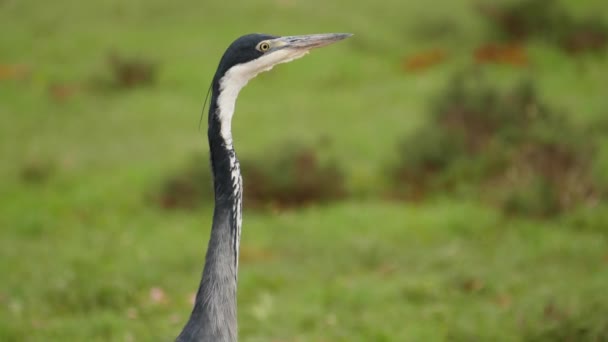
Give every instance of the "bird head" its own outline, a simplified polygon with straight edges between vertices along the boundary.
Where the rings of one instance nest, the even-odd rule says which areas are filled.
[[[221,59],[215,78],[218,82],[226,76],[233,82],[242,83],[239,85],[243,86],[251,79],[260,73],[272,69],[275,65],[292,61],[305,55],[312,49],[326,46],[351,36],[353,34],[343,33],[331,33],[327,34],[319,34],[292,36],[276,36],[264,34],[249,34],[241,37],[234,41],[228,48]]]

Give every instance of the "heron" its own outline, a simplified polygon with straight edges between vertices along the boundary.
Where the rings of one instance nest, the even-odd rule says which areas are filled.
[[[239,247],[241,235],[243,189],[239,163],[233,144],[231,125],[237,98],[240,91],[248,82],[260,73],[270,70],[277,64],[289,62],[304,56],[312,49],[326,46],[351,36],[347,33],[333,33],[291,36],[277,36],[257,33],[245,35],[237,39],[227,48],[220,61],[211,85],[211,98],[208,117],[208,139],[213,180],[215,204],[213,214],[211,231],[201,279],[190,317],[176,341],[181,342],[199,341],[230,342],[237,341],[237,288]]]

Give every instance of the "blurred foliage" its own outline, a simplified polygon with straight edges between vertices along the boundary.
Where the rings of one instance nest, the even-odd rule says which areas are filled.
[[[303,206],[314,203],[322,203],[344,197],[346,193],[344,178],[344,174],[334,160],[322,161],[313,148],[301,145],[289,144],[282,144],[280,149],[261,158],[240,160],[244,182],[244,203],[249,208],[273,208],[277,209]],[[156,194],[150,196],[164,208],[193,208],[205,202],[211,203],[213,199],[212,177],[208,160],[201,155],[196,155],[183,169],[179,170],[165,180]]]
[[[265,207],[269,205],[276,208],[295,207],[316,203],[322,203],[342,198],[347,195],[344,173],[335,160],[322,161],[314,149],[297,144],[287,144],[279,149],[276,154],[269,154],[268,159],[242,160],[241,165],[244,179],[244,197],[245,204],[254,207]]]
[[[527,326],[524,332],[522,340],[531,342],[576,341],[608,341],[608,308],[604,305],[598,303],[594,304],[587,304],[587,307],[580,309],[572,313],[558,307],[554,304],[550,303],[545,306],[540,323]]]
[[[196,154],[180,169],[174,172],[163,180],[158,188],[149,193],[147,197],[166,209],[183,208],[188,209],[192,209],[200,205],[205,202],[213,203],[213,187],[209,159],[200,154]]]
[[[525,47],[518,43],[511,43],[499,44],[491,43],[480,46],[476,49],[473,54],[476,64],[483,64],[493,63],[498,64],[506,64],[518,67],[523,67],[529,65],[529,58],[526,52]]]
[[[38,184],[44,183],[50,179],[53,175],[56,170],[56,164],[51,160],[39,158],[31,158],[23,162],[20,171],[20,176],[21,180],[25,183]]]
[[[445,190],[454,192],[460,189],[475,189],[481,198],[497,204],[506,212],[540,216],[551,216],[583,205],[594,205],[608,190],[593,177],[593,162],[595,158],[599,136],[597,131],[578,126],[567,120],[563,113],[552,108],[540,100],[531,81],[522,82],[508,90],[502,90],[488,82],[483,75],[473,72],[465,72],[455,76],[447,87],[432,103],[432,119],[413,136],[406,138],[400,148],[401,162],[396,167],[394,176],[400,186],[399,193],[411,199],[420,199],[430,191]]]
[[[153,85],[157,82],[159,68],[158,64],[146,58],[129,56],[112,50],[107,56],[105,60],[106,66],[106,70],[104,73],[94,77],[90,82],[90,89],[101,90],[119,90],[128,89]],[[59,85],[60,87],[55,86],[56,89],[51,89],[52,95],[56,98],[61,98],[64,92],[71,96],[74,86]]]
[[[137,58],[128,58],[114,52],[109,55],[107,61],[113,75],[115,86],[120,87],[131,88],[136,86],[153,84],[156,80],[157,70],[157,65],[149,61]]]
[[[592,230],[600,232],[605,232],[608,225],[608,208],[605,201],[600,203],[595,208],[583,207],[579,208],[564,218],[564,222],[570,226],[580,229]]]
[[[513,3],[508,3],[501,5],[487,3],[479,6],[480,11],[491,23],[495,33],[508,40],[524,40],[530,38],[540,39],[559,46],[566,51],[573,54],[589,51],[603,50],[608,42],[608,25],[598,17],[591,17],[580,19],[574,17],[562,7],[560,2],[553,0],[524,0]]]

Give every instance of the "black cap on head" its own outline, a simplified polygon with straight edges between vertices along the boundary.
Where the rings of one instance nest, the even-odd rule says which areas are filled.
[[[227,49],[221,59],[216,74],[216,79],[218,79],[234,65],[245,63],[258,58],[265,53],[256,48],[261,41],[277,38],[279,37],[266,34],[253,33],[242,36],[235,40]]]

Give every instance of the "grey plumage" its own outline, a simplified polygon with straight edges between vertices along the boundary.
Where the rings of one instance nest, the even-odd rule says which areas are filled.
[[[235,264],[231,262],[223,262],[223,260],[232,260],[234,252],[232,245],[233,237],[229,233],[231,223],[225,218],[230,214],[224,213],[220,210],[215,212],[214,217],[219,217],[218,221],[214,219],[201,285],[196,297],[195,307],[191,317],[183,331],[176,341],[237,341],[236,282],[237,270]]]

